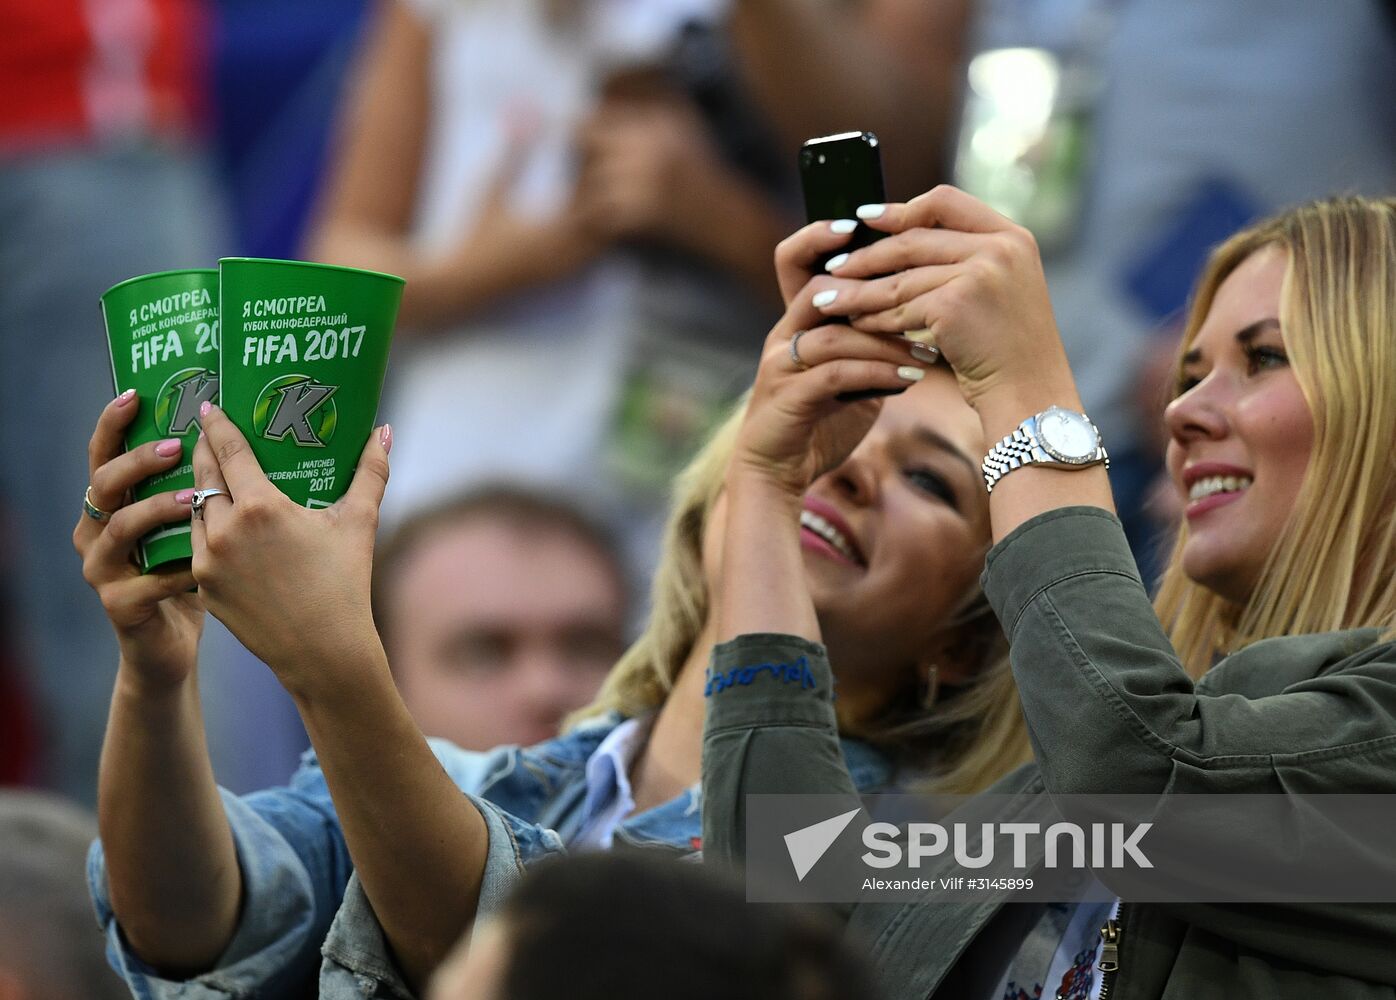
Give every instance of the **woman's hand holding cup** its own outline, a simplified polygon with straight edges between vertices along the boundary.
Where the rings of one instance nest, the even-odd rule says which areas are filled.
[[[193,673],[205,609],[194,591],[195,581],[188,565],[165,567],[150,573],[141,573],[135,554],[141,539],[151,531],[189,519],[192,490],[162,493],[137,502],[129,502],[132,488],[146,478],[166,471],[180,462],[182,452],[178,439],[152,442],[126,452],[123,445],[124,431],[137,414],[139,403],[132,390],[111,401],[101,413],[89,445],[89,488],[86,500],[97,513],[110,515],[99,519],[84,511],[73,532],[73,543],[82,560],[84,577],[97,593],[114,628],[121,649],[123,664],[135,672],[135,679],[161,687],[177,686]]]
[[[305,695],[321,684],[338,682],[347,667],[382,661],[381,644],[373,624],[370,594],[372,558],[379,509],[386,486],[391,435],[386,425],[371,434],[346,495],[326,509],[314,510],[297,505],[268,480],[242,433],[218,407],[204,403],[203,433],[193,455],[196,487],[224,491],[208,497],[193,524],[193,572],[207,608],[270,668],[293,696]]]

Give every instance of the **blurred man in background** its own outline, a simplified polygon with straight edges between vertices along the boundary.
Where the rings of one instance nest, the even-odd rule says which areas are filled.
[[[410,517],[379,550],[375,558],[374,609],[394,676],[409,709],[427,735],[447,738],[466,749],[485,750],[508,744],[530,745],[555,736],[565,715],[590,702],[623,647],[627,605],[625,580],[619,556],[609,537],[577,509],[559,501],[515,487],[487,486]]]

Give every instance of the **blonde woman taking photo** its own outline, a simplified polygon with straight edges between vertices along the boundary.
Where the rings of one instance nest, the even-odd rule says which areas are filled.
[[[326,512],[300,509],[271,487],[227,416],[211,408],[194,459],[198,485],[225,489],[194,522],[194,572],[142,576],[130,561],[134,544],[156,525],[189,516],[188,495],[168,494],[123,507],[129,487],[172,463],[150,446],[122,454],[121,431],[137,408],[123,396],[102,412],[91,447],[92,504],[111,519],[82,518],[74,539],[117,632],[121,654],[100,777],[101,850],[94,854],[91,881],[115,962],[140,996],[298,996],[318,986],[321,997],[401,996],[419,986],[475,917],[498,903],[527,862],[565,848],[643,847],[683,857],[701,849],[700,764],[706,671],[715,634],[710,583],[720,575],[724,483],[738,421],[730,421],[679,480],[648,628],[612,673],[596,704],[564,736],[537,746],[470,753],[420,735],[394,689],[370,613],[369,582],[377,507],[386,484],[391,432],[373,435],[347,498]],[[779,530],[800,541],[795,564],[755,568],[757,586],[795,586],[813,602],[839,665],[840,725],[848,738],[833,747],[859,789],[871,791],[924,780],[948,791],[979,791],[1030,757],[1002,638],[976,581],[989,540],[987,496],[972,459],[985,446],[979,422],[944,368],[927,366],[925,351],[899,338],[875,345],[880,380],[909,390],[883,406],[861,405],[864,441],[811,486]],[[209,765],[198,707],[194,650],[206,606],[270,666],[296,701],[315,750],[287,787],[238,798],[218,790]],[[792,660],[791,686],[816,683]]]
[[[808,276],[826,238],[815,226],[789,239],[779,255],[794,312],[808,325],[824,309],[859,316],[830,359],[867,337],[927,326],[996,447],[985,455],[993,537],[983,584],[1006,633],[1037,762],[992,789],[1020,794],[1225,792],[1279,795],[1396,792],[1396,461],[1396,201],[1341,198],[1303,206],[1239,233],[1215,252],[1201,281],[1179,355],[1177,395],[1168,409],[1168,470],[1186,510],[1155,613],[1115,518],[1097,432],[1084,417],[1052,315],[1035,244],[1026,232],[959,190],[943,186],[906,204],[864,207],[859,213],[890,237],[854,253],[830,275]],[[1060,954],[1044,967],[1073,973],[1040,977],[1044,996],[1075,998],[1389,997],[1396,993],[1396,906],[1317,903],[1270,906],[1126,903],[1105,932],[1119,948],[1107,977]],[[763,369],[729,472],[725,575],[717,582],[718,670],[801,650],[822,671],[820,624],[796,588],[756,590],[743,584],[751,565],[791,558],[789,538],[760,530],[796,502],[809,471],[837,461],[854,439],[847,412],[808,409],[794,434],[786,401],[821,375],[817,365],[807,371]],[[823,693],[766,685],[710,697],[704,753],[705,835],[709,858],[736,860],[743,854],[742,801],[748,791],[850,792],[846,775],[831,755],[833,720]],[[994,900],[946,907],[924,902],[854,907],[851,924],[868,941],[893,997],[1004,997],[1006,957],[968,951],[1003,915]],[[1298,847],[1293,830],[1277,829],[1247,845],[1259,857],[1280,859]],[[1018,446],[1029,436],[1056,448],[1051,465]]]

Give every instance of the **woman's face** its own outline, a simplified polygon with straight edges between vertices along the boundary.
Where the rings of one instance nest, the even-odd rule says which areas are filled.
[[[1183,500],[1188,535],[1181,566],[1188,577],[1232,601],[1244,602],[1252,595],[1271,547],[1293,509],[1312,450],[1313,424],[1310,410],[1288,361],[1279,323],[1281,292],[1288,261],[1285,251],[1274,247],[1252,253],[1222,284],[1203,323],[1184,358],[1181,394],[1170,404],[1166,417],[1170,438],[1167,460],[1169,473]]]
[[[978,466],[986,449],[978,416],[961,398],[953,374],[939,366],[905,393],[887,399],[873,428],[844,463],[815,481],[806,495],[799,531],[808,586],[820,620],[822,635],[844,686],[861,677],[886,678],[892,670],[903,683],[907,665],[937,663],[940,682],[953,684],[966,679],[945,656],[955,637],[946,627],[976,589],[990,537],[986,489]],[[705,545],[705,564],[711,580],[718,563],[725,504],[721,499],[711,515]]]

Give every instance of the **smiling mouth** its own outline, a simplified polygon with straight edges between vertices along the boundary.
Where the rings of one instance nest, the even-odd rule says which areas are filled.
[[[1250,487],[1253,481],[1251,477],[1245,476],[1212,476],[1197,480],[1190,488],[1188,498],[1190,503],[1206,499],[1217,495],[1243,492]]]
[[[801,512],[800,519],[801,527],[810,531],[851,562],[860,566],[865,565],[863,558],[847,537],[831,523],[807,509]]]

